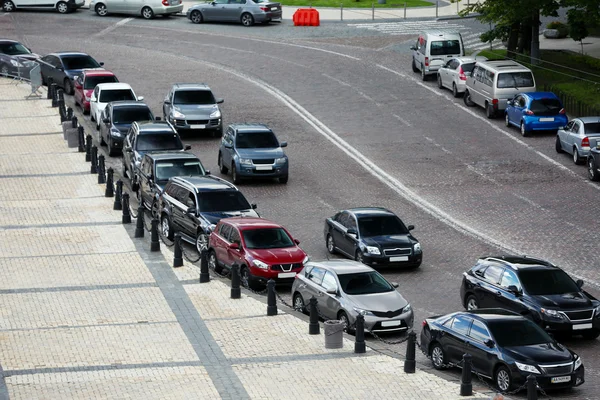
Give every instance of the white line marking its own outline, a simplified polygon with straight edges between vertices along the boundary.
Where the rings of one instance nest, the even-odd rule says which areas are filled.
[[[330,79],[331,79],[340,84],[347,87],[351,87],[353,86],[349,84],[336,78],[324,73],[322,75]]]
[[[95,37],[99,37],[104,35],[116,29],[120,26],[122,26],[133,20],[135,18],[125,18],[95,34],[91,36]]]
[[[392,114],[394,117],[407,126],[413,126],[410,123],[401,117],[395,114]]]

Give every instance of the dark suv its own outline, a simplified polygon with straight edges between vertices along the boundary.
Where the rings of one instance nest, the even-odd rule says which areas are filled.
[[[240,191],[232,184],[222,179],[210,175],[202,177],[174,177],[169,180],[159,199],[159,204],[161,216],[161,228],[163,236],[172,239],[174,232],[180,232],[184,240],[195,245],[198,251],[208,248],[208,238],[218,222],[223,218],[238,216],[258,217],[255,204],[251,205]]]
[[[596,142],[596,147],[592,147],[589,152],[587,160],[588,170],[588,176],[590,180],[595,181],[600,181],[600,140]]]
[[[463,274],[461,297],[464,306],[468,311],[480,308],[504,308],[521,314],[531,319],[544,329],[559,333],[580,334],[586,339],[596,339],[600,334],[600,302],[588,293],[582,290],[583,280],[575,281],[560,268],[547,261],[525,256],[504,256],[500,257],[486,257],[478,260],[475,266]]]
[[[131,125],[135,121],[154,121],[154,116],[149,107],[145,103],[136,101],[117,101],[108,103],[101,116],[99,137],[101,145],[107,144],[109,156],[117,156],[122,150],[124,139]]]

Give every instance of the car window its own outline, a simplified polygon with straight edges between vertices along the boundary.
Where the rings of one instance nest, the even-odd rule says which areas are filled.
[[[132,90],[130,89],[111,89],[109,90],[105,89],[100,92],[100,97],[99,101],[102,103],[107,103],[115,101],[129,100],[133,101],[137,100]]]
[[[218,190],[214,191],[205,191],[200,194],[199,199],[199,208],[201,212],[226,212],[247,210],[251,208],[251,206],[241,192],[234,190]]]
[[[579,132],[580,124],[577,122],[573,122],[573,125],[571,129],[572,132],[577,133]]]
[[[325,270],[324,269],[315,267],[310,272],[307,278],[318,285],[321,285],[323,278],[325,274]]]
[[[500,347],[529,346],[539,344],[552,343],[553,339],[541,328],[538,325],[527,319],[522,319],[516,320],[512,319],[489,321],[487,325],[496,342]]]
[[[475,320],[474,319],[469,333],[469,336],[478,341],[484,344],[487,340],[491,340],[491,336],[488,331],[486,327],[482,322]]]
[[[173,98],[173,104],[184,105],[188,104],[199,105],[210,105],[216,103],[214,96],[210,90],[179,90],[175,92]],[[222,3],[216,2],[222,4],[227,4],[226,0]]]
[[[469,62],[471,63],[463,63],[461,66],[463,72],[471,72],[474,70],[475,64],[474,62]]]
[[[160,161],[156,163],[156,180],[160,181],[163,180],[167,180],[172,177],[177,176],[201,176],[205,175],[205,171],[200,161],[194,160],[170,160],[166,161]]]
[[[343,274],[339,274],[338,277],[341,289],[346,293],[350,295],[359,295],[379,293],[390,292],[395,290],[393,286],[381,275],[375,271],[369,271],[371,272],[366,272]]]
[[[304,276],[308,277],[310,273],[314,267],[309,265],[305,267],[302,271],[302,272],[304,275]]]
[[[152,173],[151,168],[151,161],[149,157],[144,157],[143,161],[142,162],[142,172],[146,175],[148,176],[149,175]]]
[[[247,229],[242,231],[242,236],[243,234],[245,244],[248,249],[261,249],[282,248],[286,248],[295,246],[293,241],[284,229],[280,228],[262,228],[258,229]]]
[[[184,147],[178,135],[169,133],[165,134],[154,134],[138,135],[135,146],[136,150],[145,152],[154,151],[182,150]]]
[[[451,319],[448,319],[441,324],[449,329],[452,325],[454,318],[449,318]]]
[[[600,133],[600,122],[586,122],[588,123],[584,123],[585,133],[587,134],[596,133]]]
[[[92,68],[101,68],[98,62],[91,57],[87,55],[83,56],[63,56],[62,61],[64,65],[67,70],[81,69]]]
[[[91,90],[89,89],[94,89],[98,84],[105,83],[113,83],[118,82],[117,78],[114,76],[88,76],[85,78],[84,85],[84,89]]]
[[[352,229],[357,230],[357,223],[355,217],[352,215],[348,215],[345,226],[348,229]]]
[[[231,232],[231,226],[227,224],[222,224],[219,231],[219,235],[224,239],[228,241],[229,241],[229,236]]]
[[[154,120],[152,113],[149,108],[145,107],[115,107],[113,113],[113,124],[130,124],[135,121],[150,121]]]
[[[231,227],[231,232],[229,237],[229,241],[232,243],[237,243],[235,244],[241,245],[241,241],[239,232],[238,231],[235,227]]]
[[[512,270],[505,269],[501,279],[500,284],[502,287],[507,288],[512,285],[517,287],[517,289],[521,289],[521,285],[517,276],[515,272],[511,271]]]
[[[228,0],[215,0],[215,3],[218,4],[227,4],[228,2]]]
[[[505,73],[499,73],[498,78],[497,84],[497,88],[511,88],[534,87],[534,81],[533,76],[531,72],[507,72]]]
[[[524,269],[519,272],[519,277],[524,290],[531,295],[557,295],[581,292],[579,288],[570,276],[560,269],[549,269],[545,270],[533,269]]]
[[[26,47],[19,43],[0,43],[0,53],[6,54],[9,55],[16,55],[31,54],[31,53]]]
[[[387,215],[385,216],[366,216],[358,218],[358,223],[359,231],[362,237],[369,237],[387,235],[398,235],[407,234],[409,231],[399,218],[393,215]]]
[[[323,288],[327,291],[332,289],[337,290],[338,287],[337,282],[333,274],[329,271],[327,271],[324,276],[322,283]]]
[[[472,320],[469,318],[462,316],[456,316],[453,321],[452,324],[452,330],[457,333],[465,335],[467,334],[468,330]]]
[[[228,4],[246,4],[246,1],[244,0],[229,0]]]
[[[494,265],[490,265],[485,271],[483,277],[488,281],[495,284],[500,280],[501,275],[503,271],[503,268]]]
[[[269,131],[261,131],[259,132],[238,132],[236,139],[236,147],[245,149],[260,148],[276,148],[280,146],[273,132]]]
[[[343,212],[341,213],[340,213],[338,218],[337,221],[338,222],[343,226],[346,227],[347,223],[348,223],[349,213],[347,212]]]
[[[432,41],[430,47],[430,53],[433,57],[433,55],[446,55],[461,54],[460,45],[459,40],[441,40],[439,41]]]
[[[493,82],[495,77],[495,73],[491,71],[487,70],[486,69],[485,74],[483,77],[483,83],[490,87],[493,86]]]
[[[544,99],[536,99],[531,101],[529,108],[534,114],[542,114],[544,113],[549,115],[553,115],[558,114],[563,107],[561,103],[558,99],[552,98],[548,98]]]

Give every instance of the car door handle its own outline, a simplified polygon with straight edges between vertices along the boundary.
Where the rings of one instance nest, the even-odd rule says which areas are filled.
[[[498,296],[501,296],[503,294],[499,291],[497,291],[494,293]]]

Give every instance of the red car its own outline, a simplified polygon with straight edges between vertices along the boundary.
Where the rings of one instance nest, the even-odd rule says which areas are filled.
[[[79,105],[85,114],[89,113],[90,109],[90,98],[96,86],[101,83],[108,83],[119,82],[113,72],[106,70],[84,70],[81,75],[74,80],[74,100],[76,105]]]
[[[208,259],[209,267],[219,273],[225,268],[229,270],[236,261],[240,266],[240,275],[242,286],[252,288],[259,286],[264,286],[269,279],[274,279],[279,283],[292,284],[297,273],[301,271],[304,265],[309,259],[306,253],[298,246],[299,241],[293,238],[287,230],[280,225],[265,219],[250,217],[236,217],[221,219],[211,234],[209,240],[209,254]]]

